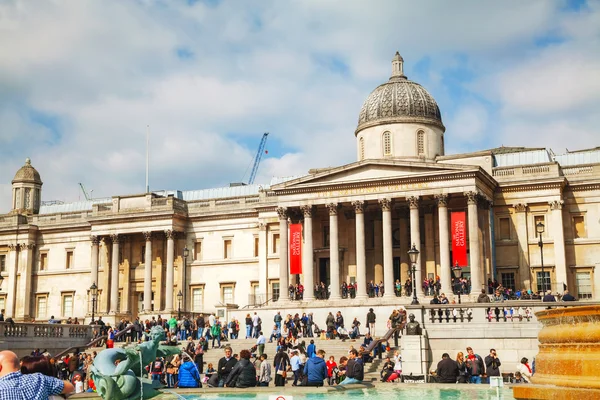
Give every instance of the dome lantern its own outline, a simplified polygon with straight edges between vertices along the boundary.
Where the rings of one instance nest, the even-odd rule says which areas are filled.
[[[43,184],[39,173],[31,164],[30,158],[26,158],[25,163],[16,173],[12,182],[13,201],[12,202],[12,212],[16,213],[35,214],[39,213],[41,202],[41,187]]]
[[[406,79],[406,77],[404,74],[403,67],[403,63],[404,61],[402,57],[398,51],[397,51],[392,61],[392,74],[391,78],[395,78]]]

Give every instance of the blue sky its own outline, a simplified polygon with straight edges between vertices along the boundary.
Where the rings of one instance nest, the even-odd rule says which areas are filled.
[[[143,192],[146,125],[151,125],[151,188],[187,190],[221,186],[242,179],[255,154],[263,132],[271,132],[256,182],[267,183],[271,177],[304,174],[311,168],[339,165],[356,160],[354,131],[362,102],[375,87],[390,78],[392,57],[397,49],[404,56],[406,76],[424,86],[438,101],[446,128],[446,154],[469,152],[502,145],[550,147],[557,153],[600,145],[598,130],[600,123],[600,1],[426,1],[225,1],[69,1],[61,2],[8,0],[0,3],[0,199],[0,214],[10,208],[10,181],[28,156],[43,178],[43,200],[79,200],[79,181],[98,197]]]

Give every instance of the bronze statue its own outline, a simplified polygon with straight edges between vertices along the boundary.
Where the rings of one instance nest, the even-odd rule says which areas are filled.
[[[406,324],[406,335],[421,335],[421,328],[419,323],[415,322],[415,318],[414,314],[410,313],[409,318],[410,322]]]

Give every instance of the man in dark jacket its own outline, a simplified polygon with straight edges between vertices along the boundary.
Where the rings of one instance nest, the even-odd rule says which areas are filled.
[[[544,296],[542,300],[544,302],[556,302],[556,299],[554,295],[553,296],[550,290],[548,290]]]
[[[488,377],[489,376],[501,376],[499,366],[500,368],[501,363],[497,356],[496,351],[495,349],[490,349],[490,353],[489,355],[485,357],[485,363]]]
[[[368,331],[373,337],[375,334],[375,330],[376,314],[374,313],[373,308],[370,308],[368,313],[366,317],[366,325],[368,329]]]
[[[572,295],[570,294],[568,290],[565,290],[563,295],[562,297],[562,301],[576,301],[576,298]]]
[[[364,366],[361,358],[358,357],[358,353],[355,349],[351,349],[349,355],[349,359],[347,364],[345,373],[346,377],[340,384],[341,385],[351,384],[356,383],[362,383],[364,376]]]
[[[275,386],[285,386],[285,376],[287,369],[290,365],[290,359],[283,346],[281,346],[278,352],[274,358],[273,366],[275,370]]]
[[[438,383],[456,383],[457,379],[459,375],[459,369],[457,363],[453,359],[452,360],[447,352],[442,355],[442,360],[438,363],[436,373]]]
[[[249,350],[241,350],[240,355],[240,361],[235,364],[224,385],[228,387],[247,388],[256,386],[256,370],[254,365],[250,361],[251,354]]]
[[[478,297],[477,302],[480,303],[490,303],[490,299],[488,295],[486,293],[485,289],[482,289],[482,290]]]
[[[469,383],[481,384],[481,376],[485,374],[485,367],[482,359],[479,355],[474,353],[473,349],[470,347],[466,347],[467,353],[466,362],[470,378],[469,379]]]
[[[316,354],[316,357],[309,358],[306,363],[304,367],[304,375],[307,376],[307,381],[306,386],[323,386],[323,381],[328,377],[328,373],[326,364],[324,360],[325,350],[319,349]]]
[[[238,360],[232,356],[232,350],[229,346],[225,348],[225,356],[219,360],[218,365],[217,371],[218,377],[218,386],[223,388],[229,376],[229,375],[236,364]]]
[[[197,334],[197,339],[199,340],[204,335],[205,323],[204,317],[201,315],[199,316],[198,316],[196,320]]]

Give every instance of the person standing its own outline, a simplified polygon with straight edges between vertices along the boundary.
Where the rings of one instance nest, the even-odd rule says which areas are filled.
[[[568,290],[565,290],[563,295],[562,297],[562,301],[576,301],[576,298],[572,295],[570,294]],[[526,376],[524,375],[523,375],[524,377]]]
[[[202,340],[199,340],[196,346],[194,353],[194,361],[200,373],[203,373],[203,364],[204,364],[203,360],[204,350]]]
[[[259,367],[258,386],[268,387],[271,380],[271,370],[272,372],[271,366],[267,361],[267,354],[262,353],[260,357],[261,362]]]
[[[366,318],[367,326],[370,334],[373,336],[375,335],[375,329],[376,315],[374,312],[373,308],[370,308]]]
[[[284,346],[281,346],[278,351],[274,359],[273,365],[275,369],[275,386],[284,386],[287,373],[288,366],[290,365],[290,361],[289,357],[285,351]]]
[[[438,363],[436,371],[437,381],[439,383],[456,383],[459,375],[459,369],[457,363],[453,359],[452,360],[447,352],[442,355],[442,360]]]
[[[482,359],[479,355],[474,353],[473,349],[471,347],[467,347],[468,356],[466,362],[470,377],[468,382],[478,384],[482,383],[481,377],[485,372],[485,368],[484,363]]]
[[[317,357],[309,358],[305,364],[303,373],[307,377],[307,381],[306,386],[316,386],[318,387],[323,386],[323,382],[328,376],[328,369],[324,360],[325,354],[325,350],[319,349],[316,356]]]
[[[313,327],[312,329],[314,323],[313,318],[313,314],[312,312],[307,315],[307,337],[314,337],[313,331]]]
[[[203,336],[205,327],[205,321],[203,316],[201,315],[199,316],[198,316],[196,320],[197,332],[197,338],[198,340]]]
[[[328,379],[328,383],[331,387],[332,386],[336,383],[335,382],[334,370],[337,369],[337,365],[335,361],[335,357],[332,355],[326,363]]]
[[[310,343],[307,347],[306,352],[308,358],[312,358],[316,356],[316,347],[313,340],[311,338]]]
[[[457,383],[467,383],[469,379],[469,375],[467,366],[464,358],[464,354],[462,352],[458,352],[457,354],[456,361],[459,371],[459,375],[457,379]]]
[[[261,330],[259,333],[259,335],[256,343],[257,347],[258,354],[259,358],[264,352],[266,341],[266,339]]]
[[[292,356],[290,359],[290,364],[292,372],[294,376],[294,380],[292,384],[292,386],[297,386],[298,379],[300,378],[300,372],[301,374],[300,365],[301,363],[299,355],[297,350],[292,350]]]
[[[498,359],[497,354],[495,349],[490,349],[490,354],[485,357],[485,363],[488,377],[497,377],[501,376],[500,371],[501,361]]]
[[[281,330],[281,322],[283,318],[282,319],[281,313],[279,310],[276,315],[274,317],[274,322],[278,329]]]
[[[252,324],[253,328],[252,335],[253,338],[258,338],[258,334],[260,329],[259,327],[260,323],[260,318],[257,314],[257,312],[254,312],[254,314],[252,318]]]

